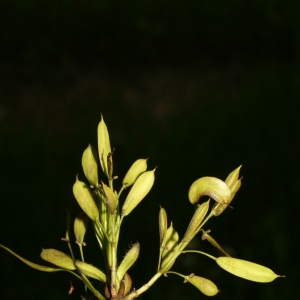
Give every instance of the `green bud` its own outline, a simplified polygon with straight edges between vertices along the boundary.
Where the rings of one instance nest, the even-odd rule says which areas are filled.
[[[166,212],[164,208],[160,207],[159,216],[159,232],[160,240],[160,244],[161,246],[166,232],[167,230],[167,216]]]
[[[116,212],[116,210],[118,202],[117,198],[114,192],[112,191],[110,187],[105,184],[101,181],[102,186],[105,196],[107,208],[108,212],[112,215]]]
[[[200,205],[195,212],[192,218],[184,236],[182,240],[184,242],[189,242],[195,235],[199,230],[201,222],[202,222],[207,213],[209,206],[210,199]]]
[[[81,261],[75,261],[75,265],[78,270],[86,276],[93,278],[105,283],[106,281],[106,275],[99,269],[91,265]]]
[[[53,264],[66,270],[76,270],[76,268],[72,259],[70,256],[60,251],[53,249],[43,249],[41,253],[41,258],[48,262]]]
[[[219,257],[215,259],[219,266],[228,272],[236,276],[249,280],[257,282],[270,282],[279,277],[285,277],[276,274],[270,269],[261,265],[247,261],[230,257]]]
[[[196,276],[194,274],[190,274],[192,275],[186,277],[186,280],[192,284],[198,289],[205,295],[208,296],[212,296],[216,295],[219,291],[216,285],[211,281],[207,279],[202,277]]]
[[[214,177],[202,177],[194,182],[191,186],[189,190],[188,195],[189,199],[192,204],[198,204],[201,197],[205,195],[210,197],[216,201],[217,202],[221,203],[226,204],[229,202],[231,195],[230,189],[228,187],[226,183],[219,179]]]
[[[101,116],[101,120],[98,126],[97,134],[98,136],[98,150],[100,163],[104,174],[108,177],[108,173],[107,158],[111,151],[109,136],[106,124],[105,124],[102,114]]]
[[[148,158],[146,159],[139,159],[134,162],[126,174],[123,180],[122,184],[126,186],[127,187],[132,185],[136,180],[139,176],[147,170],[147,162]]]
[[[167,272],[173,265],[175,261],[174,259],[174,261],[170,263],[171,260],[179,241],[179,236],[177,232],[173,227],[172,222],[170,226],[167,230],[163,241],[162,246],[164,249],[162,253],[161,260],[161,270],[163,270],[163,273]]]
[[[73,186],[73,193],[78,203],[82,209],[88,216],[89,218],[93,220],[97,220],[99,217],[99,211],[94,200],[93,195],[91,191],[87,185],[83,182],[78,180],[78,177],[76,177],[76,181]]]
[[[125,273],[125,274],[123,278],[122,282],[124,285],[124,290],[123,295],[126,296],[130,291],[132,284],[132,280],[128,273]]]
[[[152,187],[154,183],[155,178],[154,173],[156,169],[153,169],[155,170],[145,172],[138,177],[138,178],[133,185],[127,196],[122,208],[122,214],[123,216],[127,216],[142,200],[148,193]]]
[[[228,204],[218,203],[216,203],[212,210],[215,216],[219,216],[228,206],[228,205],[233,199],[236,193],[239,189],[241,186],[241,179],[238,179],[241,166],[240,166],[237,168],[229,174],[225,181],[225,182],[229,188],[231,193],[231,196],[228,202]]]
[[[98,182],[98,176],[97,155],[96,150],[90,143],[89,145],[84,151],[82,157],[82,165],[84,173],[86,177],[90,184],[96,186]]]
[[[140,244],[138,243],[134,243],[131,248],[126,254],[119,266],[117,270],[117,277],[120,279],[118,280],[122,280],[125,274],[130,267],[134,264],[138,257],[140,250]]]
[[[82,244],[83,244],[84,237],[86,232],[88,221],[89,219],[85,212],[82,212],[78,214],[74,221],[74,232],[76,240],[77,243]]]

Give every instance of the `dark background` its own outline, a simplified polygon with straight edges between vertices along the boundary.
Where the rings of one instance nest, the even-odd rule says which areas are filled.
[[[262,264],[287,277],[268,284],[252,283],[224,272],[209,258],[194,254],[182,256],[172,269],[185,274],[195,273],[213,280],[221,291],[215,299],[295,299],[299,297],[297,282],[299,257],[297,249],[299,225],[299,143],[300,23],[298,2],[274,0],[254,1],[134,0],[41,1],[1,0],[0,19],[0,191],[0,242],[34,263],[43,263],[39,256],[42,248],[55,248],[68,253],[67,245],[59,239],[65,235],[65,206],[71,210],[73,219],[80,210],[72,194],[72,187],[77,173],[82,181],[81,156],[89,141],[96,146],[96,128],[102,112],[109,130],[112,147],[116,148],[114,156],[115,174],[121,177],[115,184],[119,189],[122,178],[134,160],[149,157],[149,170],[157,166],[155,185],[149,195],[123,222],[119,252],[120,259],[132,243],[140,241],[141,254],[130,273],[136,289],[147,282],[156,270],[158,250],[158,217],[159,203],[167,210],[169,220],[182,237],[194,210],[187,199],[187,191],[192,182],[201,176],[214,176],[223,179],[242,163],[243,185],[232,203],[233,207],[204,227],[212,230],[212,236],[234,256]],[[1,299],[79,299],[83,291],[82,283],[72,279],[75,290],[71,296],[67,295],[70,277],[68,273],[47,274],[31,269],[1,249],[0,253]],[[190,284],[182,284],[182,278],[172,275],[160,279],[141,299],[183,299],[206,298]],[[86,261],[102,267],[101,255],[90,227],[86,250]],[[199,238],[195,239],[194,247],[218,257],[217,250]]]

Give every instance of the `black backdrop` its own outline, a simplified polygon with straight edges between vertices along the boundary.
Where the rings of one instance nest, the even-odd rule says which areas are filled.
[[[268,284],[252,283],[223,272],[208,258],[196,255],[185,255],[174,265],[174,269],[185,274],[194,273],[212,279],[221,291],[216,299],[295,299],[299,293],[296,285],[297,255],[299,165],[299,58],[300,50],[298,6],[290,1],[225,1],[221,3],[193,1],[91,1],[15,1],[3,1],[0,13],[1,54],[0,80],[0,133],[1,195],[0,242],[24,257],[37,263],[43,263],[39,256],[41,248],[55,248],[67,252],[67,246],[60,240],[65,231],[64,208],[68,207],[74,217],[80,210],[73,197],[71,188],[77,173],[83,179],[81,156],[89,141],[96,146],[96,127],[102,113],[108,126],[112,147],[117,148],[114,155],[115,173],[122,178],[134,159],[149,157],[149,169],[158,166],[155,185],[149,195],[123,223],[119,257],[123,256],[132,242],[140,241],[141,253],[131,272],[135,289],[147,282],[156,270],[158,249],[158,217],[159,203],[167,210],[169,219],[182,237],[194,210],[187,199],[188,188],[195,179],[208,175],[225,179],[230,172],[242,163],[243,184],[232,204],[234,208],[209,222],[205,227],[212,230],[212,236],[235,256],[262,264],[287,277]],[[1,299],[80,299],[82,285],[73,278],[74,294],[67,296],[70,277],[67,273],[47,274],[32,270],[3,250],[0,249]],[[193,287],[183,283],[180,277],[161,278],[141,299],[190,299],[203,296]],[[101,256],[90,228],[87,238],[86,260],[101,268]],[[216,249],[197,238],[194,246],[215,255],[219,255]]]

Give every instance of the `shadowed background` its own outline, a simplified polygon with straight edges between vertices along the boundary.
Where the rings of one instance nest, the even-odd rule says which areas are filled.
[[[298,229],[299,151],[299,59],[300,49],[298,5],[291,1],[227,1],[217,2],[161,0],[143,1],[122,0],[56,1],[2,1],[0,12],[0,135],[1,195],[0,242],[31,261],[42,264],[40,257],[41,248],[55,248],[68,253],[68,247],[59,239],[65,235],[65,207],[70,208],[73,219],[80,210],[72,194],[76,174],[85,181],[81,165],[81,154],[90,141],[96,147],[96,128],[102,112],[109,131],[112,147],[116,149],[114,156],[114,173],[120,177],[115,186],[119,189],[123,177],[135,159],[148,157],[149,170],[157,166],[155,185],[149,195],[123,222],[118,256],[122,258],[132,242],[141,243],[140,257],[130,272],[136,289],[147,282],[156,271],[158,251],[158,218],[159,204],[166,209],[169,219],[182,238],[194,210],[186,195],[192,182],[202,176],[213,176],[223,179],[241,163],[242,187],[232,203],[233,207],[217,218],[212,219],[204,228],[213,230],[211,235],[234,256],[262,264],[287,277],[268,284],[253,283],[233,276],[220,269],[209,258],[195,254],[183,255],[172,269],[184,274],[194,273],[213,280],[221,291],[215,299],[295,299],[299,293],[296,284],[298,254],[296,250]],[[47,274],[31,269],[1,249],[0,253],[1,299],[79,299],[83,292],[82,284],[73,278],[74,292],[68,297],[70,277],[68,273]],[[205,297],[191,285],[182,283],[182,278],[171,275],[158,280],[140,299],[191,299]],[[102,258],[90,227],[87,236],[86,261],[102,268]],[[221,253],[199,237],[195,237],[194,248],[217,256]]]

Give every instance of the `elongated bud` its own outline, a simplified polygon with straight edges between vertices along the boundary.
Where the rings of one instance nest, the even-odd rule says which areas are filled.
[[[122,208],[122,214],[123,216],[127,216],[143,199],[148,193],[151,189],[154,183],[155,178],[154,173],[156,169],[153,169],[155,170],[145,172],[138,177],[128,194]]]
[[[132,280],[128,273],[126,272],[123,278],[122,282],[124,285],[124,289],[123,296],[125,296],[129,293],[132,286]]]
[[[199,203],[200,198],[205,195],[210,197],[216,201],[217,202],[226,204],[230,201],[231,194],[230,190],[226,184],[226,183],[219,179],[214,177],[202,177],[194,182],[191,186],[189,190],[188,195],[189,199],[192,204],[196,204]]]
[[[127,186],[127,187],[132,185],[136,180],[139,176],[147,170],[147,162],[148,158],[146,159],[139,159],[134,162],[126,174],[123,180],[122,184]]]
[[[202,238],[202,240],[206,240],[208,241],[220,251],[225,255],[229,257],[230,257],[230,255],[226,253],[226,251],[218,244],[216,240],[209,235],[209,234],[207,233],[211,231],[209,229],[208,231],[203,233]]]
[[[247,261],[230,257],[219,257],[215,259],[219,266],[228,272],[239,277],[249,280],[257,282],[270,282],[279,277],[285,277],[276,274],[270,269],[261,265]]]
[[[109,136],[106,124],[105,124],[102,114],[101,116],[101,120],[98,126],[97,134],[98,136],[98,148],[100,164],[104,174],[108,177],[108,173],[107,158],[109,154],[111,151]]]
[[[91,265],[81,261],[75,261],[75,265],[78,270],[82,273],[87,276],[98,280],[105,283],[106,281],[106,275],[99,269]]]
[[[78,214],[74,221],[74,232],[76,240],[77,243],[82,244],[83,244],[83,242],[87,227],[89,218],[88,217],[85,212],[82,212]]]
[[[83,182],[78,180],[78,177],[76,177],[76,181],[73,186],[73,193],[78,203],[82,209],[88,216],[89,218],[93,220],[97,220],[99,217],[99,211],[94,200],[92,193],[88,186]]]
[[[116,212],[116,208],[118,203],[117,198],[115,194],[111,189],[110,187],[105,184],[101,181],[102,186],[105,196],[106,201],[107,209],[110,214],[114,214]]]
[[[82,165],[84,173],[89,183],[95,186],[98,184],[98,174],[97,157],[97,153],[95,148],[90,144],[89,145],[85,150],[83,153],[82,160]]]
[[[117,277],[121,280],[122,280],[125,274],[130,267],[134,264],[138,257],[140,250],[140,244],[138,243],[134,243],[131,248],[126,254],[119,266],[117,270]]]
[[[192,273],[191,275],[186,277],[186,280],[196,287],[198,289],[205,295],[208,296],[212,296],[216,295],[219,291],[216,285],[211,281],[205,278],[193,275]]]
[[[199,227],[201,223],[206,215],[209,207],[209,204],[210,200],[208,200],[200,205],[195,212],[192,218],[185,234],[182,240],[184,242],[189,242],[195,235],[199,230]]]
[[[60,251],[53,249],[43,249],[40,255],[42,259],[57,266],[62,268],[66,270],[76,270],[76,268],[72,259],[70,256]]]
[[[164,273],[168,271],[173,265],[175,261],[171,262],[172,256],[173,255],[178,244],[179,238],[179,236],[177,232],[173,227],[172,222],[170,226],[167,230],[163,241],[162,246],[164,249],[162,253],[161,262],[161,269]]]
[[[241,179],[242,178],[238,179],[241,166],[240,166],[237,168],[229,174],[225,181],[225,182],[229,188],[231,193],[231,196],[228,202],[228,204],[218,203],[213,207],[212,211],[214,214],[214,216],[218,216],[227,208],[229,203],[232,201],[237,191],[238,191],[241,186]]]
[[[167,216],[166,212],[164,208],[160,207],[159,216],[159,232],[160,240],[160,244],[161,246],[166,232],[167,230]]]

